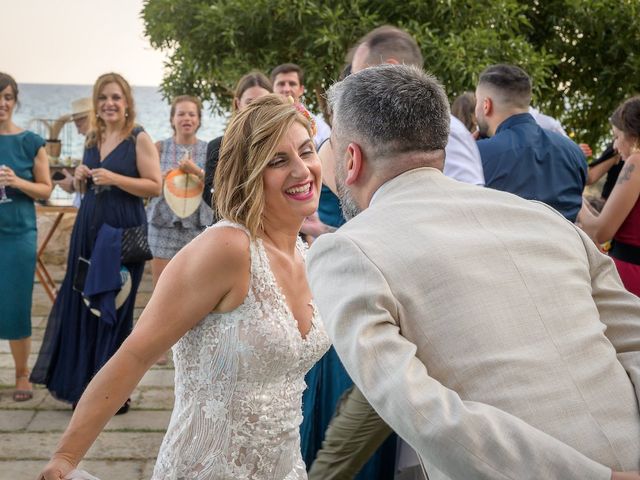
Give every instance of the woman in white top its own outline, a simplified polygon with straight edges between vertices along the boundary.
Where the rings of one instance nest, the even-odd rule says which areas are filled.
[[[260,98],[232,119],[225,136],[215,179],[215,203],[222,221],[207,230],[176,255],[166,268],[151,299],[129,338],[88,386],[51,460],[39,478],[59,480],[74,469],[100,432],[158,356],[173,344],[176,367],[176,405],[152,476],[154,480],[183,479],[306,479],[306,471],[300,453],[301,394],[304,388],[304,374],[328,348],[329,341],[311,299],[304,266],[304,248],[297,235],[304,218],[316,211],[321,183],[320,165],[314,146],[307,117],[276,94]]]

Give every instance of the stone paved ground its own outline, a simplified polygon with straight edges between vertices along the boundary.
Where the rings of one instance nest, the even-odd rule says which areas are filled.
[[[89,451],[80,467],[103,479],[141,480],[150,478],[158,449],[168,422],[173,404],[173,368],[171,364],[164,367],[156,366],[146,374],[132,396],[132,409],[125,415],[114,417]],[[48,459],[71,416],[70,406],[52,398],[45,389],[36,387],[34,399],[20,403],[13,402],[14,372],[8,342],[0,339],[0,480],[33,480]],[[32,311],[33,333],[33,344],[30,365],[34,363],[36,355],[39,349],[51,304],[40,284],[35,284],[34,289],[34,299]],[[152,288],[150,272],[147,267],[137,299],[135,319],[139,315],[150,296]],[[64,273],[60,267],[51,269],[55,279],[60,281]]]

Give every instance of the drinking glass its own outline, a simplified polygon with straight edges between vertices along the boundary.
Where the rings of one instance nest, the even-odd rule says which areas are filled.
[[[0,204],[13,202],[12,201],[12,199],[8,198],[6,192],[5,186],[4,184],[0,184]],[[5,167],[3,166],[5,165],[0,165],[0,169]]]

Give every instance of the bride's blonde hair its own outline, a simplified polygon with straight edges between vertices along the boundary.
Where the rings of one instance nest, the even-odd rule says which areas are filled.
[[[245,226],[254,238],[261,227],[265,201],[264,195],[263,172],[275,154],[279,142],[295,121],[305,126],[311,137],[309,120],[289,102],[279,95],[271,94],[255,100],[243,110],[235,115],[229,123],[223,138],[214,179],[214,204],[219,218],[223,218]]]

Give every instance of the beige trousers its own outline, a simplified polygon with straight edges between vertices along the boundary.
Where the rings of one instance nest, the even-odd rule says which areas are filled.
[[[353,386],[344,393],[336,408],[336,412],[327,429],[324,440],[315,460],[308,474],[309,480],[351,480],[360,470],[378,448],[392,432],[391,428],[380,418],[357,387]]]

